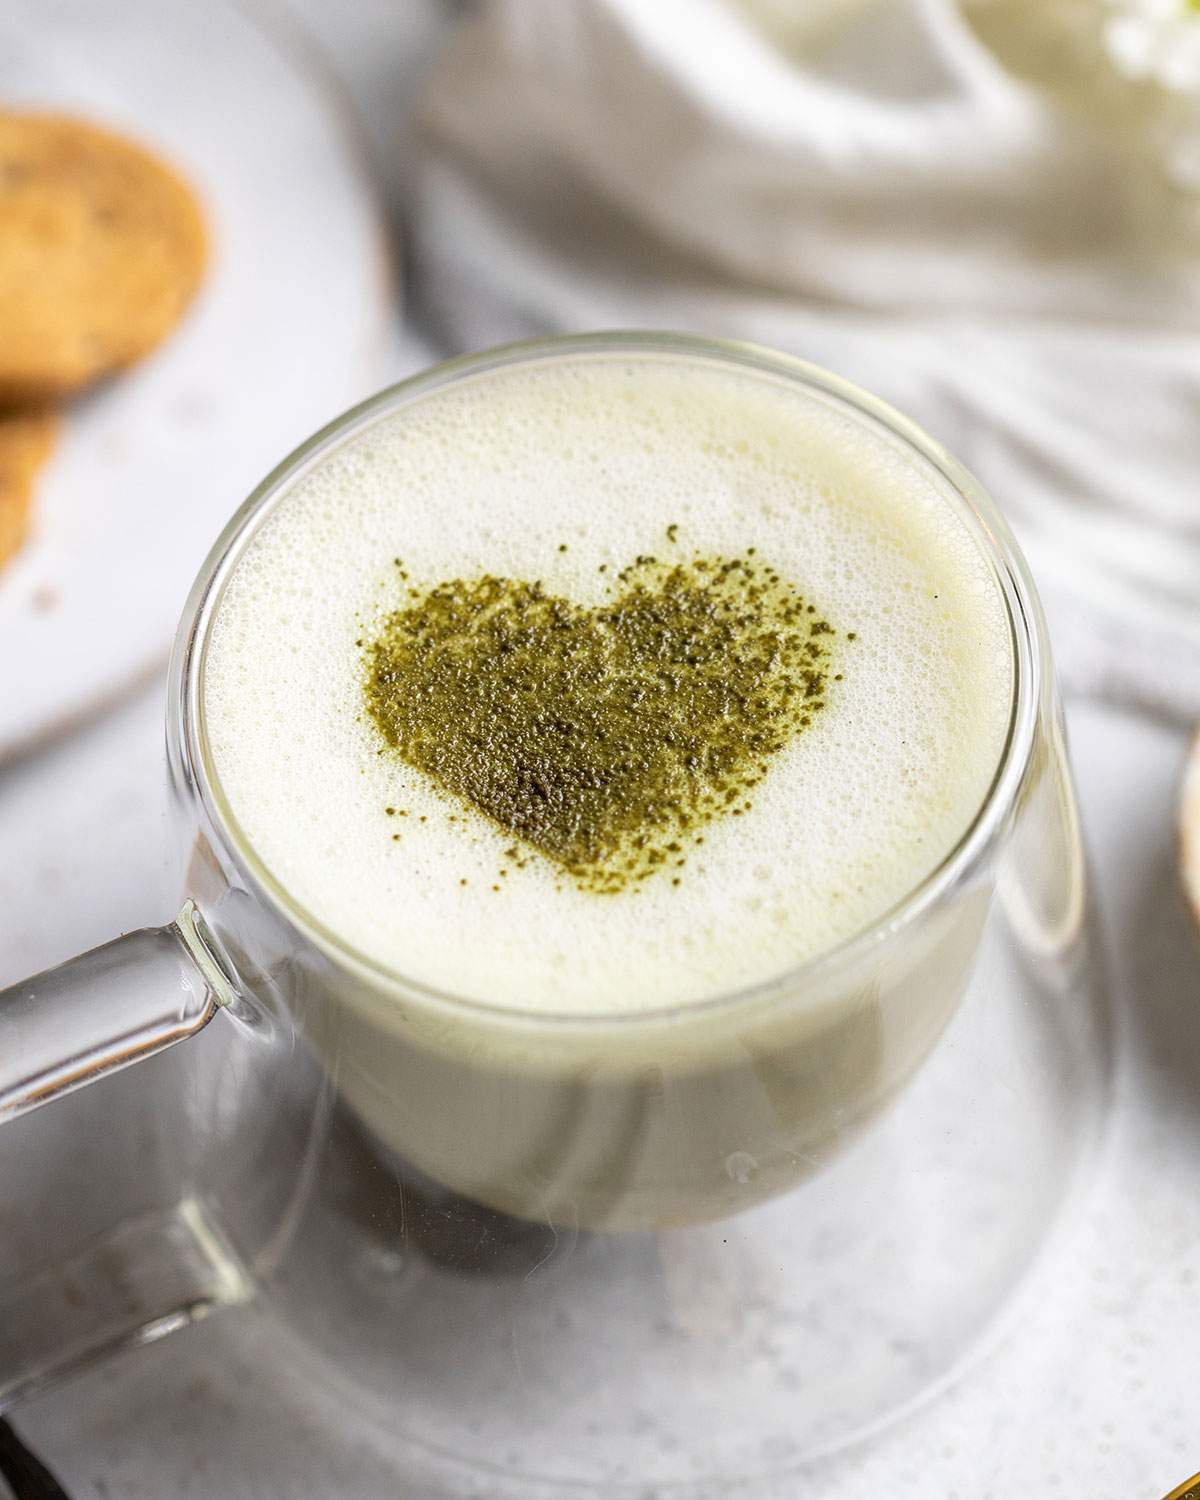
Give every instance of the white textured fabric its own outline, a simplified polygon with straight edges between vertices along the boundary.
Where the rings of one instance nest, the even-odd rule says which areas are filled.
[[[947,0],[833,0],[790,8],[770,0],[482,0],[435,69],[418,115],[418,191],[413,227],[418,296],[440,334],[461,348],[547,331],[604,327],[672,327],[755,339],[830,366],[906,410],[972,467],[1014,521],[1042,581],[1069,686],[1181,716],[1200,713],[1200,263],[1167,198],[1148,191],[1143,169],[1082,123],[1072,124],[1004,71]]]

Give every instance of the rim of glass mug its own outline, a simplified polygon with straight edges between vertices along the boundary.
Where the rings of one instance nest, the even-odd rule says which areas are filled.
[[[903,414],[849,382],[806,361],[747,342],[663,332],[617,331],[555,336],[506,344],[437,364],[379,392],[335,418],[298,447],[263,479],[224,527],[195,580],[175,638],[168,684],[168,751],[173,771],[199,800],[246,884],[340,967],[367,979],[376,989],[401,993],[433,1005],[522,1026],[616,1029],[715,1013],[786,995],[855,960],[916,920],[977,867],[999,838],[1025,778],[1033,752],[1047,646],[1035,585],[1012,533],[979,482],[951,454]],[[1013,667],[1013,695],[1008,729],[993,779],[975,816],[942,861],[873,924],[809,960],[743,988],[636,1012],[532,1012],[446,991],[406,975],[361,952],[307,910],[268,869],[240,827],[221,790],[206,735],[202,687],[207,639],[225,586],[256,531],[294,482],[332,451],[385,413],[395,412],[439,388],[517,364],[624,354],[676,355],[730,365],[795,382],[856,413],[935,470],[950,488],[949,498],[990,563],[1001,591],[1009,622]]]

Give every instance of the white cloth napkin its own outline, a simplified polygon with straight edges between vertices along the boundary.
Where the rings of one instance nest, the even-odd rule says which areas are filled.
[[[974,470],[1014,522],[1044,587],[1062,669],[1070,687],[1182,717],[1200,715],[1200,263],[1167,198],[1148,190],[1144,167],[1082,121],[1074,124],[1005,71],[947,0],[482,0],[435,69],[417,116],[417,188],[413,227],[416,296],[441,336],[462,349],[539,332],[602,327],[668,327],[745,337],[800,354],[850,377],[912,415]]]

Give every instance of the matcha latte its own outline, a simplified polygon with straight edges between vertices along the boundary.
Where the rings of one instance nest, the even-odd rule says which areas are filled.
[[[692,1002],[774,977],[871,926],[948,856],[982,805],[1001,758],[1014,692],[1008,620],[992,569],[946,495],[898,442],[814,389],[707,361],[637,352],[519,364],[434,390],[344,442],[295,483],[252,536],[222,595],[204,662],[203,705],[215,771],[234,818],[266,867],[299,905],[373,962],[441,991],[534,1013],[619,1014]]]

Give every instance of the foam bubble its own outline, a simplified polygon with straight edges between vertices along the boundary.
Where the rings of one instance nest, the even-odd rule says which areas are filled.
[[[410,977],[473,998],[538,1010],[631,1010],[706,997],[771,976],[848,938],[886,912],[943,859],[973,819],[995,773],[1007,726],[1013,681],[1007,617],[991,568],[929,471],[868,421],[778,379],[650,353],[510,367],[433,393],[346,442],[282,497],[249,544],[222,596],[203,665],[203,706],[217,776],[248,841],[295,899],[359,950]],[[610,576],[640,553],[670,554],[667,526],[678,526],[678,550],[735,555],[750,547],[802,590],[839,632],[826,713],[773,761],[747,815],[714,823],[674,884],[657,876],[618,896],[583,892],[541,855],[513,863],[511,839],[386,753],[363,709],[358,638],[399,599],[395,557],[418,586],[489,571],[533,580],[585,603],[600,602]]]

